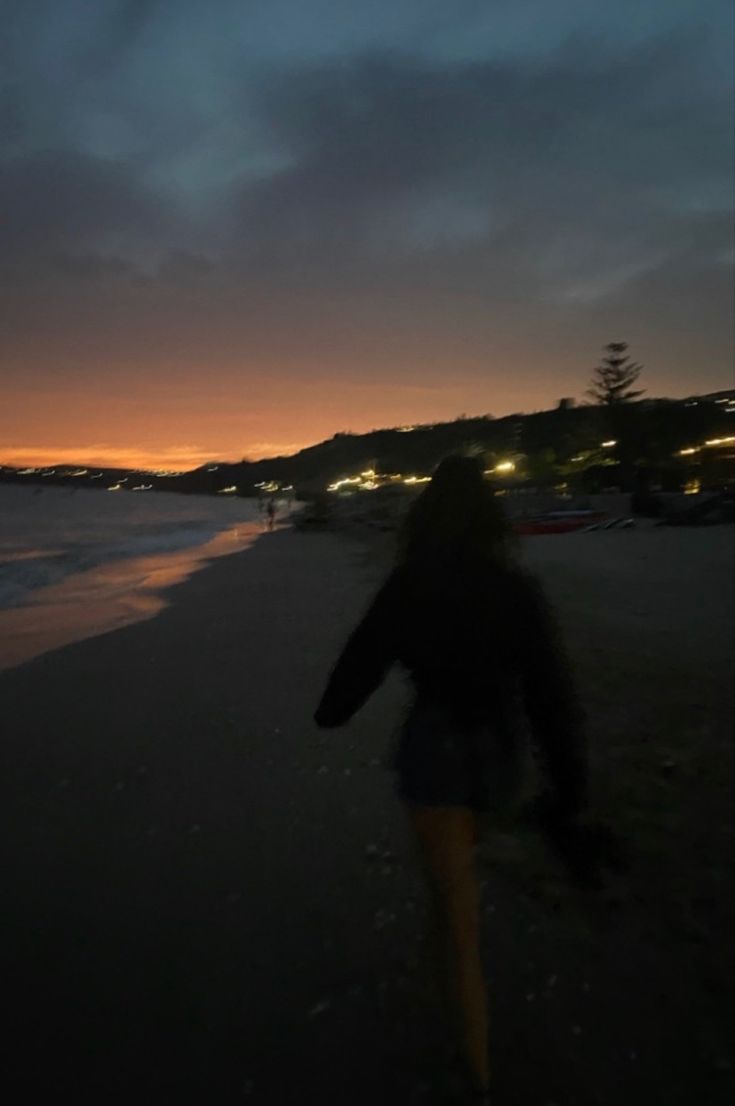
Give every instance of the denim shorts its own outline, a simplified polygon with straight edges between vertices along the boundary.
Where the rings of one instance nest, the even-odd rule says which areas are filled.
[[[392,765],[397,773],[397,792],[404,801],[427,805],[468,807],[479,812],[507,809],[518,795],[521,781],[521,769],[517,742],[506,728],[485,722],[462,726],[454,719],[450,708],[439,703],[418,700],[410,711],[398,735],[398,743]]]

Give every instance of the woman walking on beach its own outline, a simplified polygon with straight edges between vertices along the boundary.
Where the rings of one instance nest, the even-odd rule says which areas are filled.
[[[378,687],[395,661],[404,665],[416,690],[413,705],[402,729],[395,765],[399,793],[417,838],[434,907],[443,990],[457,1040],[478,1101],[490,1102],[487,998],[480,954],[479,882],[474,867],[474,850],[479,838],[480,815],[491,813],[502,797],[518,789],[520,761],[514,711],[517,699],[524,705],[551,788],[541,807],[563,846],[584,804],[586,772],[579,712],[550,612],[537,582],[515,563],[511,531],[478,463],[470,457],[446,457],[410,511],[398,562],[349,640],[333,672],[314,719],[321,727],[343,725]]]

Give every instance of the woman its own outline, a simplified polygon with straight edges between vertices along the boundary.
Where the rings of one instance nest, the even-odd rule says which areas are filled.
[[[436,910],[446,997],[474,1090],[481,1101],[489,1102],[488,1015],[479,944],[479,886],[473,858],[481,817],[517,787],[520,760],[514,714],[517,700],[523,702],[552,790],[542,806],[548,823],[558,829],[562,848],[585,800],[585,764],[579,711],[550,613],[538,584],[515,563],[511,531],[478,463],[470,457],[446,457],[409,513],[399,561],[349,640],[333,672],[314,718],[320,726],[345,724],[374,691],[396,661],[407,669],[415,688],[415,700],[401,734],[395,762],[399,793],[416,832]]]

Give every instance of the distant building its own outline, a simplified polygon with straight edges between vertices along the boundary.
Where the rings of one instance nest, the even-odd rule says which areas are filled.
[[[559,400],[557,406],[558,410],[564,411],[572,409],[575,405],[575,399],[571,397],[565,397],[560,399]]]

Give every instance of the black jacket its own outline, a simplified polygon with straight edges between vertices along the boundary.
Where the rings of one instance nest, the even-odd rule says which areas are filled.
[[[332,673],[314,718],[319,725],[331,727],[345,724],[379,686],[393,664],[399,662],[409,671],[419,697],[449,705],[459,727],[483,721],[496,726],[505,723],[515,702],[521,699],[531,725],[533,736],[555,794],[565,810],[576,813],[586,802],[586,764],[581,713],[551,611],[536,580],[517,567],[485,562],[452,560],[451,564],[437,560],[415,567],[405,564],[393,570],[348,641]]]

